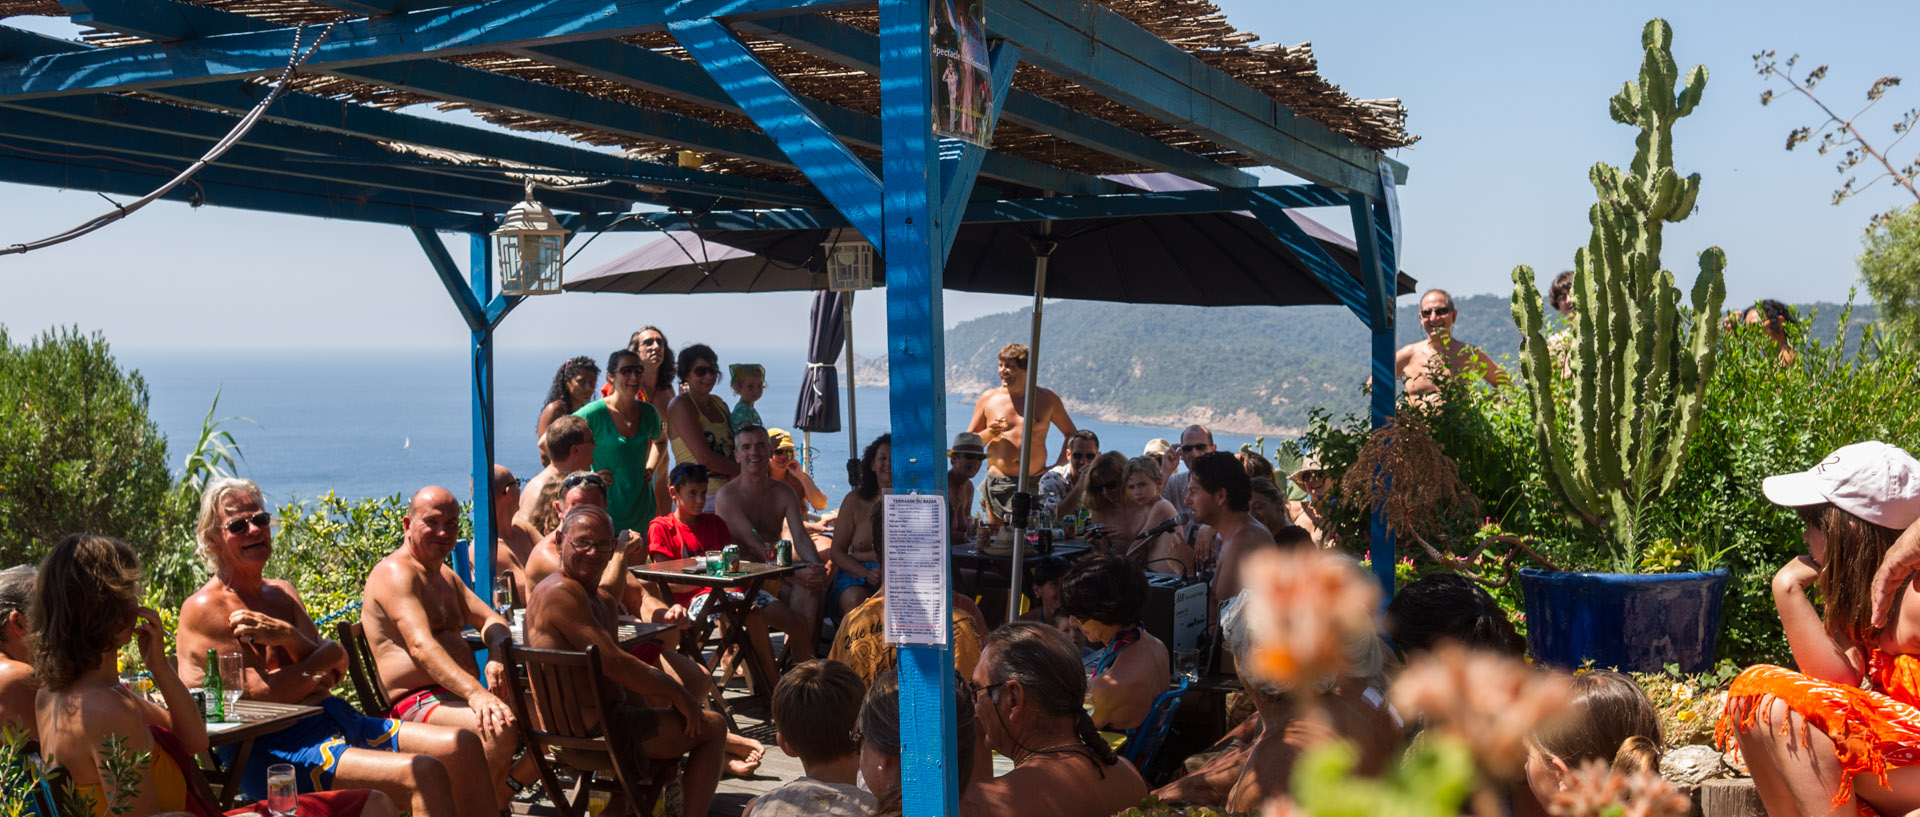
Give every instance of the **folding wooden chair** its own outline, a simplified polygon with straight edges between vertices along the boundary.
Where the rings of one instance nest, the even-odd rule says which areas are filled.
[[[349,675],[357,696],[362,713],[370,717],[386,718],[391,709],[391,702],[386,695],[361,622],[357,621],[339,621],[335,623],[336,638],[347,651]]]
[[[598,649],[590,645],[585,652],[539,649],[510,645],[506,649],[511,707],[539,770],[541,782],[561,817],[584,817],[589,795],[595,789],[624,794],[634,814],[649,814],[663,787],[656,774],[674,771],[674,763],[655,768],[650,759],[632,752],[618,751],[614,748],[639,745],[616,718],[603,717],[599,725],[588,727],[579,704],[580,693],[587,689],[598,699],[601,713],[609,713],[622,698],[604,675]],[[571,793],[563,792],[554,762],[564,765],[578,773]]]

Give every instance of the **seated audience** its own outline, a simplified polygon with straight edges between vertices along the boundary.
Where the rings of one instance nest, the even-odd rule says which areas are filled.
[[[1145,575],[1137,565],[1112,554],[1092,554],[1081,559],[1066,574],[1060,591],[1063,608],[1074,619],[1089,644],[1102,645],[1088,688],[1093,700],[1092,722],[1101,730],[1132,731],[1144,721],[1155,698],[1169,688],[1170,660],[1168,648],[1139,622],[1148,591]]]
[[[511,518],[513,525],[526,532],[529,542],[537,541],[550,533],[559,521],[553,510],[553,504],[558,498],[561,483],[567,474],[577,471],[591,471],[594,458],[594,437],[585,420],[570,414],[556,419],[548,428],[545,439],[550,462],[522,487],[519,506]],[[527,553],[518,553],[518,567],[523,569]],[[516,579],[521,578],[516,569]]]
[[[780,583],[779,598],[791,612],[791,618],[777,620],[769,610],[768,624],[786,631],[788,650],[795,662],[816,658],[815,626],[819,621],[828,579],[822,556],[805,533],[804,504],[791,488],[770,478],[771,440],[765,428],[747,425],[735,433],[733,450],[740,476],[727,482],[713,504],[715,512],[726,522],[732,543],[740,546],[743,559],[764,562],[773,556],[774,543],[784,538],[792,540],[794,563],[802,567]]]
[[[843,614],[865,602],[880,586],[882,579],[874,544],[875,528],[873,511],[882,505],[892,482],[890,433],[874,439],[864,450],[860,461],[861,483],[844,498],[837,517],[829,556],[837,570],[826,598],[833,611]]]
[[[903,817],[899,688],[895,673],[889,669],[872,682],[860,709],[856,740],[859,745],[859,774],[878,801],[871,814],[875,817]],[[965,679],[955,679],[955,737],[956,775],[963,797],[971,782],[991,774],[991,756],[979,735],[977,710]]]
[[[1193,562],[1192,551],[1183,540],[1170,529],[1147,538],[1146,534],[1177,515],[1173,505],[1160,497],[1161,477],[1156,460],[1148,457],[1126,458],[1117,452],[1108,452],[1095,459],[1087,474],[1086,504],[1090,511],[1092,530],[1086,538],[1096,552],[1115,552],[1158,572],[1189,573]]]
[[[1495,599],[1479,584],[1458,573],[1441,572],[1428,575],[1408,584],[1395,593],[1386,610],[1385,631],[1390,644],[1404,663],[1449,641],[1471,648],[1496,652],[1516,658],[1525,657],[1526,643]]]
[[[37,679],[42,686],[34,711],[45,761],[66,767],[74,794],[93,803],[92,815],[185,812],[201,817],[216,817],[220,813],[196,795],[194,757],[208,747],[207,730],[198,708],[167,655],[163,626],[156,611],[139,606],[141,567],[132,547],[113,538],[75,533],[55,545],[42,562],[34,584],[30,614]],[[395,813],[393,801],[379,791],[359,790],[301,794],[296,808],[303,817],[357,815],[387,817]],[[115,659],[120,648],[135,638],[164,707],[126,689],[116,673]],[[151,753],[147,763],[134,764],[124,789],[107,770],[106,740],[117,737],[126,753]]]
[[[1241,567],[1248,554],[1261,547],[1276,545],[1271,531],[1250,515],[1251,481],[1238,461],[1230,454],[1215,451],[1202,454],[1189,461],[1190,484],[1186,493],[1186,500],[1195,520],[1215,531],[1218,537],[1218,568],[1211,586],[1214,603],[1221,604],[1237,595],[1241,588]]]
[[[614,749],[665,761],[687,756],[683,780],[684,814],[707,814],[726,758],[726,723],[719,714],[703,710],[700,701],[674,677],[639,660],[617,646],[615,600],[600,587],[600,579],[615,550],[611,518],[601,509],[588,505],[569,509],[555,533],[560,567],[534,587],[529,599],[525,638],[529,647],[575,651],[596,647],[604,673],[624,696],[610,711],[602,711],[598,697],[589,689],[577,690],[572,700],[579,708],[579,716],[591,724],[617,719],[636,744]]]
[[[346,652],[339,644],[320,636],[296,590],[288,582],[263,577],[272,550],[270,523],[258,486],[248,479],[225,478],[212,480],[203,493],[196,529],[196,546],[214,575],[181,606],[176,640],[180,680],[187,686],[200,686],[205,675],[207,650],[238,651],[243,659],[242,698],[316,705],[323,711],[255,740],[240,782],[248,798],[264,798],[267,765],[293,764],[303,789],[376,788],[415,814],[491,815],[499,812],[491,786],[454,786],[453,779],[481,780],[488,767],[479,736],[464,729],[367,717],[330,692],[346,670]]]
[[[510,638],[507,622],[461,580],[447,561],[459,532],[461,508],[457,499],[442,487],[430,486],[415,493],[402,520],[403,542],[373,567],[365,582],[360,618],[385,696],[394,703],[387,717],[402,721],[456,727],[479,735],[500,808],[509,807],[514,791],[534,779],[536,770],[529,759],[513,778],[507,774],[520,738],[511,709],[501,697],[507,680],[503,648]],[[462,632],[470,626],[480,632],[489,652],[483,675]]]
[[[1203,767],[1154,792],[1164,800],[1216,807],[1230,813],[1259,810],[1276,796],[1286,794],[1296,761],[1308,750],[1328,740],[1344,740],[1357,754],[1356,773],[1376,777],[1398,759],[1402,746],[1402,724],[1386,701],[1383,674],[1388,650],[1378,637],[1370,633],[1343,646],[1349,668],[1338,677],[1325,678],[1310,687],[1286,687],[1239,671],[1240,680],[1254,702],[1258,726],[1252,743],[1220,755]],[[1230,598],[1221,613],[1222,644],[1237,668],[1251,667],[1254,657],[1245,594]]]
[[[1769,477],[1762,484],[1767,499],[1795,510],[1804,522],[1808,552],[1789,561],[1772,578],[1772,593],[1798,672],[1768,665],[1750,667],[1734,680],[1716,736],[1723,745],[1735,741],[1749,766],[1763,804],[1771,815],[1815,815],[1833,811],[1905,815],[1920,808],[1920,588],[1907,581],[1897,588],[1885,627],[1872,622],[1872,577],[1901,532],[1920,520],[1920,463],[1900,448],[1875,441],[1842,447],[1805,473]],[[1816,610],[1806,592],[1816,586],[1825,608]]]
[[[954,437],[948,453],[950,466],[947,475],[947,493],[951,542],[959,543],[970,542],[973,538],[977,521],[972,512],[975,505],[975,488],[973,481],[978,475],[985,461],[985,443],[979,435],[969,432],[961,432]]]
[[[1137,804],[1147,793],[1147,785],[1131,764],[1115,756],[1082,705],[1086,691],[1084,668],[1072,643],[1055,628],[1032,622],[1012,622],[990,633],[971,678],[970,693],[988,746],[1015,763],[1008,774],[973,782],[961,797],[961,814],[973,817],[1107,817]]]
[[[1064,464],[1051,468],[1042,474],[1037,487],[1037,499],[1041,506],[1057,517],[1080,513],[1085,503],[1087,483],[1085,478],[1091,465],[1100,454],[1099,438],[1093,430],[1081,428],[1066,437],[1068,461]]]
[[[28,608],[33,589],[35,568],[26,564],[0,571],[0,729],[18,727],[30,738],[38,737],[34,713],[35,697],[39,688],[33,677],[30,647],[27,638],[29,631]]]
[[[496,544],[493,553],[495,575],[509,575],[513,577],[517,595],[524,592],[524,562],[538,538],[527,529],[513,523],[521,503],[521,488],[513,473],[504,466],[496,464],[492,469],[491,491],[493,499],[492,518],[496,533]],[[467,548],[470,564],[474,556],[470,540]]]
[[[884,641],[886,588],[881,585],[869,599],[843,617],[830,653],[831,659],[849,665],[868,685],[897,662],[897,647]],[[956,668],[963,676],[970,674],[980,655],[983,634],[986,628],[984,615],[972,599],[954,592],[950,597],[951,641]],[[876,562],[876,570],[883,570],[885,554],[884,507],[876,504],[871,511],[869,523],[874,532],[873,550],[880,560]]]
[[[728,406],[713,390],[719,379],[720,371],[714,351],[705,344],[695,344],[682,350],[676,360],[678,378],[684,388],[683,393],[672,398],[666,414],[674,465],[697,464],[704,466],[709,472],[708,496],[713,497],[728,480],[739,473],[739,465],[733,460],[734,430]]]
[[[673,513],[654,518],[649,533],[649,556],[652,561],[678,560],[721,551],[730,541],[727,526],[718,516],[700,511],[706,506],[707,471],[698,464],[681,464],[671,472],[669,493],[673,501]],[[746,619],[753,655],[767,678],[777,677],[778,673],[768,631],[768,618],[788,624],[794,616],[790,610],[771,593],[760,590],[753,610]],[[675,585],[674,601],[685,607],[692,618],[703,619],[710,615],[711,589]],[[741,590],[722,591],[743,599]]]
[[[570,415],[596,398],[594,390],[599,378],[599,367],[590,356],[577,356],[564,362],[556,372],[537,422],[536,438],[548,442],[544,449],[551,453],[551,441],[548,436],[551,423],[558,418]]]
[[[1529,791],[1540,804],[1550,804],[1555,794],[1567,790],[1573,772],[1595,759],[1609,765],[1614,773],[1627,774],[1646,772],[1658,774],[1662,734],[1659,715],[1644,691],[1632,678],[1618,672],[1598,670],[1572,677],[1571,699],[1563,717],[1550,722],[1529,737],[1525,773]]]
[[[857,784],[860,771],[861,743],[857,737],[860,712],[866,687],[858,675],[841,662],[817,659],[793,667],[779,682],[772,693],[771,708],[778,746],[787,754],[800,760],[804,774],[750,801],[742,817],[867,817],[876,807],[875,795]]]

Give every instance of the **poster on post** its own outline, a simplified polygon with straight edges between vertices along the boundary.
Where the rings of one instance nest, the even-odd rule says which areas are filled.
[[[986,35],[984,0],[932,0],[932,69],[934,88],[934,130],[936,135],[957,139],[983,147],[991,147],[992,125],[986,113],[991,109],[992,79]]]
[[[946,502],[943,495],[886,495],[884,513],[885,643],[894,644],[944,645],[948,641],[950,602],[946,552],[948,532]]]

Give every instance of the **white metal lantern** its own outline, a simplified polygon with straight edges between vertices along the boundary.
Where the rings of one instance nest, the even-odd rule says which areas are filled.
[[[828,275],[828,288],[832,291],[854,291],[871,289],[873,285],[873,248],[864,240],[829,241],[823,244],[826,251],[826,267]]]
[[[562,272],[565,242],[568,231],[561,227],[550,209],[533,199],[533,183],[527,182],[525,199],[508,210],[500,227],[491,234],[495,241],[495,252],[501,292],[506,295],[532,295],[557,294],[562,291]]]

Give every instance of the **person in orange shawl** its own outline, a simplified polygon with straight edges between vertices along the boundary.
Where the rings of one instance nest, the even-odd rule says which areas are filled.
[[[1920,520],[1920,462],[1902,449],[1877,441],[1843,446],[1807,472],[1770,477],[1762,485],[1768,500],[1795,510],[1806,524],[1804,538],[1811,551],[1785,564],[1772,579],[1772,592],[1799,673],[1767,664],[1748,668],[1734,682],[1715,736],[1721,746],[1736,742],[1750,769],[1762,802],[1770,815],[1905,814],[1920,808],[1920,598],[1920,592],[1910,583],[1892,603],[1894,614],[1884,627],[1874,625],[1870,600],[1874,572],[1902,531]],[[1817,583],[1825,610],[1817,612],[1805,591]]]

